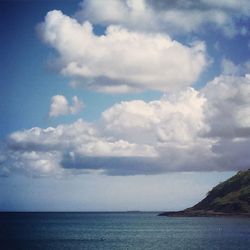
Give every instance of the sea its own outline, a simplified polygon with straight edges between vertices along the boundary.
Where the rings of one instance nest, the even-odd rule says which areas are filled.
[[[0,213],[0,250],[16,249],[33,250],[39,249],[58,250],[81,249],[96,250],[100,249],[105,250],[117,250],[121,249],[132,250],[162,250],[166,249],[175,250],[183,249],[188,250],[200,249],[211,250],[228,250],[232,249],[243,250],[250,250],[250,218],[205,217],[186,218],[174,217],[160,217],[154,212],[48,212],[37,212],[33,213]]]

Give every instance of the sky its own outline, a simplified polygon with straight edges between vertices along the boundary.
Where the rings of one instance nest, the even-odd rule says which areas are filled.
[[[152,211],[177,210],[191,206],[203,198],[212,187],[241,170],[248,169],[250,164],[250,58],[250,2],[246,0],[217,1],[213,0],[178,0],[174,1],[162,0],[76,0],[27,1],[0,1],[0,18],[1,89],[0,94],[0,211],[116,211],[139,210]]]

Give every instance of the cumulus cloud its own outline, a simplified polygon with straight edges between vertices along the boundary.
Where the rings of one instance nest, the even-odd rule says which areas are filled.
[[[51,127],[46,129],[34,128],[27,130],[14,132],[7,138],[5,150],[6,159],[1,163],[3,167],[9,166],[9,171],[15,171],[24,172],[36,176],[55,175],[69,173],[96,172],[111,175],[160,174],[169,171],[187,171],[220,169],[220,165],[214,165],[216,156],[212,148],[217,141],[214,139],[202,137],[207,128],[204,115],[205,97],[193,89],[190,88],[178,95],[165,96],[160,100],[152,102],[134,101],[117,104],[102,113],[102,117],[99,124],[90,124],[81,120],[69,125],[60,125],[55,128]]]
[[[209,82],[205,88],[202,91],[208,100],[205,111],[206,113],[206,120],[210,127],[209,135],[215,137],[227,137],[231,138],[246,137],[250,136],[250,121],[249,117],[250,111],[250,75],[246,74],[245,76],[223,75],[216,77],[213,81]]]
[[[131,141],[148,143],[153,142],[174,142],[184,144],[190,142],[204,130],[206,130],[206,126],[204,122],[203,108],[207,100],[197,91],[192,88],[188,88],[187,90],[174,94],[164,95],[160,100],[152,101],[147,103],[141,100],[137,100],[126,102],[122,102],[115,105],[103,112],[102,117],[102,124],[104,129],[107,134],[117,136]]]
[[[245,63],[239,64],[237,65],[230,60],[225,58],[224,58],[221,63],[222,73],[223,75],[227,75],[240,76],[248,74],[250,71],[250,61],[246,61]]]
[[[37,176],[82,173],[99,173],[109,175],[157,174],[172,171],[185,171],[238,170],[249,168],[250,158],[248,152],[250,145],[250,74],[241,74],[248,72],[248,62],[238,66],[228,60],[223,62],[224,73],[206,84],[202,89],[196,90],[190,87],[175,93],[163,95],[161,99],[148,102],[140,100],[126,101],[115,104],[104,111],[98,121],[94,123],[89,123],[79,120],[71,124],[43,129],[38,127],[11,133],[4,144],[0,145],[0,172],[2,176],[9,175],[12,171],[23,172]]]
[[[81,24],[77,20],[65,15],[60,11],[51,11],[46,15],[44,23],[40,27],[40,31],[44,41],[56,50],[59,55],[57,63],[60,72],[64,75],[71,77],[74,85],[82,85],[89,88],[104,92],[126,92],[150,89],[164,91],[181,88],[192,85],[197,79],[208,63],[205,44],[203,42],[197,41],[187,46],[173,40],[166,34],[155,34],[128,30],[119,26],[112,25],[107,27],[105,34],[98,36],[93,32],[93,26],[87,21]]]
[[[37,127],[27,130],[15,132],[9,135],[6,142],[7,148],[4,152],[7,158],[2,161],[2,165],[5,166],[7,161],[10,165],[10,169],[17,171],[21,171],[30,173],[34,175],[42,175],[61,174],[65,168],[67,168],[70,164],[71,168],[76,167],[76,160],[80,158],[83,159],[81,164],[77,165],[78,168],[87,170],[96,169],[89,164],[99,158],[122,158],[126,159],[131,158],[154,158],[158,155],[154,147],[146,144],[137,144],[128,142],[124,140],[111,138],[100,135],[99,131],[95,129],[94,125],[93,125],[80,120],[70,125],[60,125],[54,128],[50,127],[46,129],[42,129]],[[109,164],[99,166],[99,169],[105,171]],[[91,161],[86,161],[86,159],[91,159]]]
[[[83,102],[79,100],[77,96],[74,96],[72,99],[72,105],[69,104],[65,96],[61,95],[56,95],[51,98],[51,104],[49,114],[50,117],[56,117],[64,115],[75,114],[79,113],[83,107],[84,106]]]
[[[249,0],[216,1],[212,0],[190,0],[186,1],[180,0],[175,1],[167,0],[110,0],[106,1],[94,0],[84,0],[81,4],[81,9],[76,15],[79,20],[89,20],[95,24],[107,25],[114,24],[122,25],[131,29],[163,31],[173,34],[179,33],[179,34],[202,31],[202,27],[210,25],[211,28],[215,28],[223,30],[226,35],[233,36],[236,34],[247,34],[247,29],[243,32],[235,28],[235,23],[238,19],[239,16],[249,17],[250,5]]]

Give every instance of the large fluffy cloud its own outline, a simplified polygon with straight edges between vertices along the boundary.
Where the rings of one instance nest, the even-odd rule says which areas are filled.
[[[248,150],[250,146],[250,80],[248,63],[238,66],[227,60],[223,60],[224,73],[211,81],[204,87],[198,91],[190,87],[172,94],[165,94],[161,99],[148,102],[137,100],[122,102],[115,104],[103,112],[99,120],[94,123],[89,123],[79,120],[71,124],[66,124],[44,129],[36,127],[28,130],[17,131],[9,135],[5,143],[0,145],[0,174],[5,176],[14,171],[25,172],[29,174],[38,176],[63,174],[68,173],[96,172],[111,175],[157,174],[172,171],[186,171],[237,170],[249,168],[250,159]]]
[[[33,175],[45,175],[69,173],[95,172],[114,175],[155,174],[170,171],[195,171],[244,169],[250,161],[246,149],[250,144],[249,135],[249,116],[250,110],[246,109],[248,101],[249,80],[248,76],[239,78],[222,76],[210,83],[200,92],[190,88],[178,94],[166,95],[159,100],[148,102],[138,100],[116,104],[103,112],[101,119],[97,124],[87,123],[81,120],[69,125],[62,125],[45,129],[37,128],[12,133],[8,138],[2,153],[5,157],[0,165],[5,168],[5,174],[12,171],[24,171]],[[242,82],[237,86],[230,85],[233,80],[236,85],[236,80]],[[212,89],[218,95],[211,94]],[[224,113],[227,109],[232,111]]]
[[[225,169],[234,169],[236,165],[238,170],[239,169],[249,168],[250,164],[249,150],[250,144],[250,77],[249,73],[244,76],[235,75],[235,73],[245,67],[241,66],[239,67],[234,67],[234,71],[228,71],[231,75],[222,75],[209,82],[206,87],[202,90],[208,101],[204,111],[206,115],[206,123],[209,124],[209,131],[203,136],[216,139],[214,145],[213,143],[212,150],[216,156],[216,164]]]
[[[215,137],[224,137],[228,138],[243,137],[250,137],[250,97],[250,75],[246,74],[245,76],[224,75],[217,77],[212,81],[207,84],[207,85],[202,91],[208,99],[208,102],[205,110],[206,114],[207,123],[209,123],[210,127],[209,135]]]
[[[235,23],[239,17],[249,16],[250,4],[248,0],[214,1],[216,0],[190,0],[186,1],[180,0],[175,1],[167,0],[110,0],[106,1],[96,0],[84,0],[81,5],[83,9],[77,13],[77,17],[81,20],[89,20],[94,23],[103,25],[118,24],[132,29],[149,30],[164,30],[171,33],[195,32],[202,31],[202,27],[210,25],[212,28],[222,29],[227,36],[232,36],[238,33],[244,33],[246,32],[235,28]]]
[[[132,31],[126,29],[119,26],[109,26],[106,30],[105,34],[100,36],[95,35],[92,25],[87,21],[82,24],[58,11],[50,11],[47,15],[44,22],[40,27],[40,31],[44,41],[56,50],[59,55],[57,63],[59,69],[62,74],[72,77],[72,81],[75,85],[80,84],[90,88],[105,92],[126,92],[144,89],[149,89],[165,91],[171,89],[176,89],[192,85],[198,78],[200,74],[207,64],[206,53],[206,49],[203,42],[195,42],[188,47],[172,39],[167,34],[155,34]]]
[[[60,174],[63,170],[63,166],[71,168],[80,168],[89,170],[94,169],[99,169],[105,171],[109,163],[105,165],[98,165],[98,167],[93,167],[93,163],[99,158],[136,158],[140,159],[145,158],[152,158],[157,157],[158,154],[152,146],[145,144],[144,145],[140,144],[130,143],[124,140],[111,138],[102,136],[100,134],[94,127],[95,126],[78,119],[78,121],[70,125],[60,125],[54,128],[50,127],[46,129],[43,129],[36,127],[29,130],[19,131],[12,133],[7,140],[7,149],[3,150],[7,158],[2,162],[3,166],[6,166],[5,162],[9,163],[11,169],[28,172],[34,175]],[[76,160],[81,158],[83,162],[79,163],[81,165],[76,165]],[[67,164],[65,163],[67,158]]]
[[[204,115],[203,110],[206,100],[199,92],[189,87],[187,90],[174,94],[164,95],[160,100],[152,101],[147,103],[141,100],[136,100],[128,102],[120,102],[102,113],[102,126],[107,134],[120,137],[131,141],[151,143],[162,142],[174,142],[184,144],[194,140],[204,130],[206,130],[206,125],[204,122]]]

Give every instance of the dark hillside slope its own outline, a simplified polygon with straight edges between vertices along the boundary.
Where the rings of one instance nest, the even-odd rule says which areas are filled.
[[[192,207],[182,211],[174,212],[165,212],[159,215],[172,216],[214,216],[218,215],[228,216],[233,215],[246,216],[250,216],[250,169],[245,171],[239,171],[236,175],[214,187],[208,194],[207,197]]]

